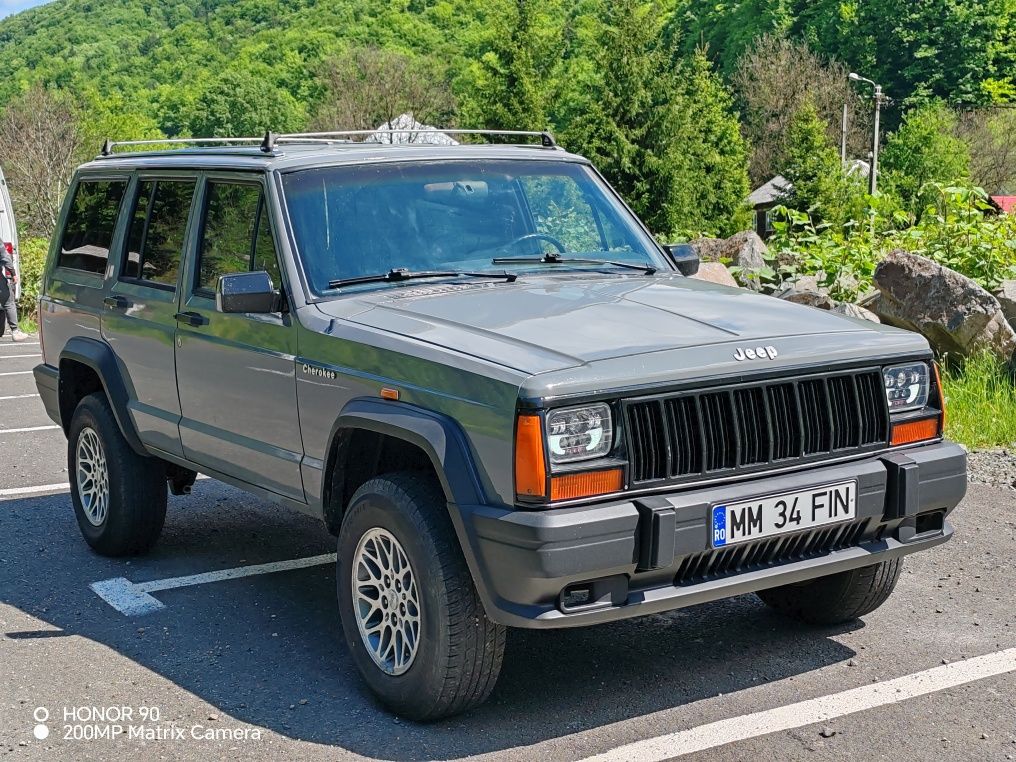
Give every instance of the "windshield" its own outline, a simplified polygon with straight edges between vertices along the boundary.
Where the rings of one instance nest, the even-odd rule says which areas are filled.
[[[559,271],[575,269],[618,269],[611,265],[568,261],[597,259],[669,269],[656,247],[627,211],[586,165],[568,162],[493,160],[479,161],[410,162],[322,168],[293,172],[283,176],[285,199],[295,241],[312,290],[318,294],[330,291],[329,283],[401,269],[409,271],[502,272]],[[510,265],[495,263],[494,259],[514,259]]]

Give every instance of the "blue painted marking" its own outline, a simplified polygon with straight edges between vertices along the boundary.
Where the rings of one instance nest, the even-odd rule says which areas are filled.
[[[727,506],[716,506],[713,510],[713,520],[712,543],[714,548],[726,545],[727,541],[727,528],[726,524]]]

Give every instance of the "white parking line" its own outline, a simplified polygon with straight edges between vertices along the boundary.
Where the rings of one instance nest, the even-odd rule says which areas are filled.
[[[0,396],[0,401],[13,400],[21,399],[36,398],[40,396],[39,394],[24,394],[22,395],[18,395]]]
[[[41,354],[22,354],[10,355],[0,354],[0,359],[17,359],[30,358],[41,357]]]
[[[125,578],[115,578],[92,583],[89,587],[112,607],[125,616],[140,616],[162,609],[166,606],[149,593],[154,592],[278,572],[334,563],[336,559],[336,553],[229,569],[161,580],[157,580],[136,584]]]
[[[27,487],[13,488],[6,488],[0,489],[0,499],[9,499],[25,495],[37,494],[47,492],[69,492],[70,488],[68,483],[64,482],[59,484],[39,485]]]
[[[589,758],[582,762],[657,762],[739,741],[797,728],[896,703],[988,678],[1016,672],[1016,647],[957,662],[951,663],[901,677],[793,704],[715,722],[675,733],[635,742]]]
[[[0,348],[11,348],[18,349],[26,347],[40,346],[40,342],[13,342],[9,344],[1,345],[0,344]]]
[[[44,426],[31,427],[8,429],[0,429],[0,435],[23,433],[27,433],[41,431],[60,429],[61,427],[57,425],[46,425]]]
[[[6,372],[0,373],[0,376],[9,376],[26,375],[30,375],[34,372],[30,370],[26,371]]]

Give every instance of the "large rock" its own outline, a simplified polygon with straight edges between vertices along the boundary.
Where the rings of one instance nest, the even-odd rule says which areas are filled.
[[[880,318],[873,312],[856,304],[846,302],[838,304],[831,309],[831,311],[848,317],[865,320],[876,323],[881,323]]]
[[[999,300],[1002,310],[1010,325],[1016,328],[1016,280],[1004,280],[994,292],[995,297]]]
[[[757,273],[766,265],[765,258],[768,252],[765,244],[755,231],[744,231],[726,239],[713,239],[705,238],[694,240],[691,244],[703,262],[719,262],[740,268],[738,280],[744,287],[760,291],[761,283]]]
[[[826,310],[832,310],[837,304],[829,295],[826,289],[821,286],[816,276],[800,276],[794,280],[786,283],[774,296],[787,301]]]
[[[1016,349],[1016,334],[1003,313],[999,300],[972,280],[929,259],[897,249],[886,256],[874,272],[874,282],[880,293],[879,298],[864,306],[874,311],[886,323],[918,332],[925,336],[939,353],[965,357],[982,350],[987,350],[1008,362]]]
[[[738,284],[726,266],[718,262],[702,262],[697,273],[692,277],[696,279],[721,285],[737,288]]]

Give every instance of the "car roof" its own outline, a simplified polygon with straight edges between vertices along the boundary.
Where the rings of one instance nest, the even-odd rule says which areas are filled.
[[[486,144],[439,145],[418,143],[317,142],[313,143],[281,143],[268,152],[256,146],[232,147],[225,146],[185,148],[169,150],[118,153],[100,156],[79,168],[88,172],[130,171],[152,169],[190,169],[203,170],[290,171],[324,166],[351,165],[369,162],[442,160],[546,160],[588,162],[584,158],[555,146]]]

